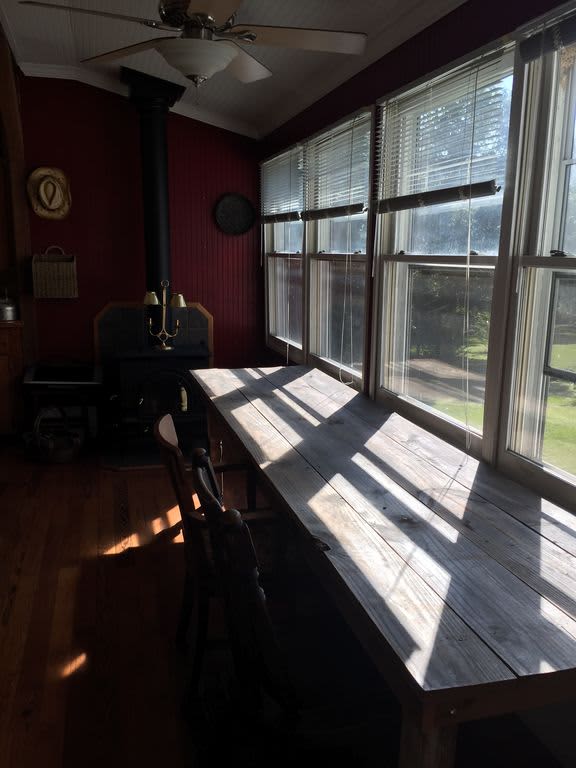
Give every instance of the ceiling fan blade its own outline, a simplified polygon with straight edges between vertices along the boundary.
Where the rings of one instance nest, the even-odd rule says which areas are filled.
[[[165,25],[158,21],[137,17],[78,7],[60,4],[40,2],[33,0],[19,0],[19,4],[53,9],[70,11],[78,13],[127,21],[141,24],[151,28],[169,31],[173,31],[177,28]]]
[[[271,76],[272,72],[248,53],[240,46],[235,44],[238,49],[238,53],[229,65],[227,66],[225,71],[244,83],[254,82]]]
[[[233,35],[245,32],[256,34],[255,44],[277,46],[292,48],[348,54],[359,54],[363,53],[367,36],[363,33],[299,28],[263,26],[250,24],[245,26],[233,26],[227,34]]]
[[[100,63],[117,59],[132,55],[144,51],[155,48],[159,42],[178,38],[166,37],[157,37],[152,39],[129,46],[117,49],[82,60],[82,63],[91,63],[96,62]]]
[[[212,17],[218,24],[222,24],[228,20],[237,10],[242,0],[191,0],[189,7],[189,13],[193,12],[206,14]]]

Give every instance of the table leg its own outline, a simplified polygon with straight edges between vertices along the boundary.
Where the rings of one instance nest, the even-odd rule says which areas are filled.
[[[420,716],[405,711],[403,717],[400,749],[399,768],[452,768],[454,764],[457,730],[457,725],[437,727],[425,724]]]

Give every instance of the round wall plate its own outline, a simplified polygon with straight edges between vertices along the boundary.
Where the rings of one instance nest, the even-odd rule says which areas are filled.
[[[254,224],[256,217],[256,213],[253,204],[247,198],[240,194],[230,193],[222,196],[217,202],[214,208],[214,215],[217,226],[223,232],[227,234],[242,234],[248,231]]]

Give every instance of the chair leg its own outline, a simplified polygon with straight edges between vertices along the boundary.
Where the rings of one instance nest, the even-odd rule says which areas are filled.
[[[187,645],[187,639],[188,629],[194,604],[196,597],[196,587],[191,576],[187,572],[185,581],[180,612],[176,634],[176,645],[181,652],[185,652]]]
[[[196,587],[196,592],[189,618],[187,638],[188,644],[184,677],[185,681],[185,690],[184,697],[187,705],[199,699],[199,687],[206,646],[210,603],[210,598],[205,585],[200,584]]]

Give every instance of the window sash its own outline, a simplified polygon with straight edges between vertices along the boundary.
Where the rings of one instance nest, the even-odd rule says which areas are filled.
[[[285,254],[268,254],[267,259],[268,308],[268,332],[270,336],[285,345],[292,346],[298,349],[302,349],[303,337],[302,333],[303,295],[302,291],[303,281],[303,259],[301,255]]]
[[[576,307],[576,273],[566,272],[553,272],[552,277],[552,290],[551,292],[545,356],[543,370],[544,374],[573,384],[576,383],[576,364],[572,367],[561,367],[557,365],[553,359],[555,340],[556,334],[558,330],[556,319],[558,311],[560,298],[561,283],[565,281],[573,287],[575,307]],[[576,351],[576,340],[575,338],[574,346]],[[573,314],[576,316],[576,308]]]
[[[373,355],[377,360],[373,382],[373,394],[380,399],[396,404],[418,421],[466,449],[480,456],[482,443],[482,425],[467,417],[462,421],[461,414],[451,415],[412,398],[403,386],[392,385],[388,368],[391,362],[406,358],[409,319],[407,274],[410,269],[424,267],[456,271],[464,275],[469,270],[487,269],[494,275],[498,255],[489,253],[469,253],[465,247],[458,254],[397,250],[411,244],[414,212],[425,206],[439,206],[476,199],[489,201],[505,182],[505,163],[501,157],[498,176],[476,179],[469,174],[464,183],[449,187],[431,184],[408,197],[398,194],[404,190],[399,180],[403,165],[411,172],[415,166],[409,155],[411,148],[415,148],[414,133],[405,135],[406,141],[400,143],[404,155],[385,144],[396,126],[390,124],[390,104],[401,103],[405,108],[404,117],[431,105],[437,109],[465,97],[466,117],[471,124],[485,118],[482,112],[474,114],[472,108],[476,91],[497,82],[496,95],[500,98],[501,80],[511,74],[512,52],[508,49],[468,64],[385,102],[381,105],[378,154],[379,176],[377,191],[378,289],[382,298],[374,304],[382,309],[374,325]],[[468,129],[462,134],[468,145],[468,160],[474,144],[474,132]],[[503,139],[498,138],[505,154],[508,136],[506,132]],[[403,300],[406,311],[398,311],[398,302]],[[483,379],[488,390],[488,371]],[[499,107],[507,103],[502,96]],[[390,197],[383,196],[386,190],[391,192]],[[463,335],[462,348],[467,344]],[[391,178],[384,177],[387,171]]]
[[[365,258],[334,254],[322,254],[310,257],[310,352],[317,360],[327,362],[337,370],[350,374],[357,379],[362,379],[364,351],[366,282],[368,278]],[[359,315],[361,319],[360,334],[357,327]],[[360,295],[358,294],[359,280],[362,284]]]
[[[302,255],[303,247],[304,226],[300,219],[287,219],[279,222],[267,223],[264,227],[263,235],[264,239],[264,252],[268,255],[279,253]],[[298,230],[301,227],[302,232],[298,236]],[[295,228],[296,223],[301,226]]]
[[[542,50],[543,56],[522,62],[522,50],[518,55],[522,89],[517,132],[511,139],[518,147],[518,160],[515,180],[516,200],[511,229],[511,251],[515,262],[510,281],[512,295],[507,344],[506,367],[498,417],[498,447],[495,458],[498,466],[505,472],[563,505],[573,507],[575,480],[542,459],[546,436],[547,388],[551,373],[545,370],[552,275],[555,270],[572,272],[576,267],[576,258],[555,255],[562,245],[566,187],[563,169],[573,152],[573,131],[576,109],[573,66],[569,81],[561,71],[560,64],[570,61],[574,52],[549,52]]]

